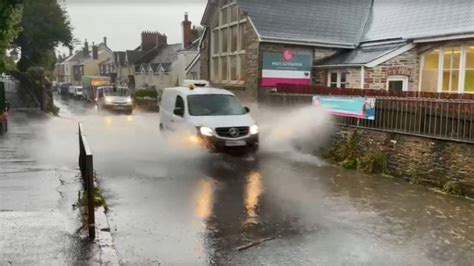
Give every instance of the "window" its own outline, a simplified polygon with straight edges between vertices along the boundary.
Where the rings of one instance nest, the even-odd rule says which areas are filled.
[[[188,101],[189,113],[192,116],[225,116],[244,115],[246,112],[240,103],[235,97],[231,95],[210,94],[204,95],[192,95],[187,97]]]
[[[329,72],[328,75],[328,87],[339,88],[345,88],[349,87],[348,79],[348,75],[350,75],[346,72],[336,71],[334,72]]]
[[[466,56],[465,73],[465,77],[464,92],[470,93],[474,93],[474,45],[467,47]]]
[[[388,91],[393,92],[398,92],[407,91],[408,89],[408,77],[406,76],[391,76],[387,78],[387,87]]]
[[[420,89],[421,91],[434,92],[459,93],[474,93],[474,44],[461,44],[463,45],[451,46],[445,46],[425,54],[422,58],[422,62]]]
[[[179,110],[179,113],[174,113],[177,115],[182,117],[183,116],[184,116],[185,107],[183,98],[182,97],[178,95],[176,99],[175,106],[175,110]]]
[[[218,83],[241,84],[245,81],[246,62],[245,57],[244,34],[247,21],[246,17],[241,12],[235,0],[226,0],[222,2],[219,14],[219,23],[211,30],[212,58],[210,61],[211,65],[211,81]]]
[[[440,52],[439,50],[435,50],[424,56],[424,64],[422,72],[422,87],[424,91],[431,92],[435,92],[437,91],[438,83],[438,74],[439,60]]]

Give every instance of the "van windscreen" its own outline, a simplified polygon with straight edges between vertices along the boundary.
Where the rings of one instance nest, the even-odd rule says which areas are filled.
[[[187,97],[188,102],[189,114],[192,116],[223,116],[244,115],[246,112],[235,96],[231,95],[217,94],[205,94],[201,95],[191,95]]]

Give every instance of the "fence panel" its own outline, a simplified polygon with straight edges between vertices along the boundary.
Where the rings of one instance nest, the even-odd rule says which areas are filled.
[[[376,99],[376,115],[374,121],[361,119],[342,117],[334,117],[335,122],[339,124],[362,128],[386,131],[405,134],[470,143],[474,143],[474,100],[469,99],[404,97],[384,96],[368,96]],[[313,95],[307,94],[269,93],[262,97],[263,103],[276,107],[287,106],[306,105],[311,104]]]
[[[84,134],[83,128],[81,123],[78,124],[79,132],[79,165],[81,173],[83,180],[84,189],[87,195],[87,203],[88,223],[89,237],[94,240],[95,237],[95,216],[94,193],[94,176],[93,159],[93,155],[88,143],[86,136]]]

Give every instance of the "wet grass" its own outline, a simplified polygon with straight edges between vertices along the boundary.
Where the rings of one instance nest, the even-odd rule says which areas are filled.
[[[93,191],[94,207],[96,208],[100,207],[104,207],[104,208],[106,212],[108,211],[108,207],[106,202],[102,194],[99,189],[100,188],[94,187]],[[80,206],[85,207],[89,206],[88,205],[88,200],[86,191],[82,191],[79,195],[79,199],[78,201]]]

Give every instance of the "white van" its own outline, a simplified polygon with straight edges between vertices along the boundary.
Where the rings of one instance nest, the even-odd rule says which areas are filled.
[[[192,134],[196,134],[203,142],[206,146],[212,150],[221,151],[230,148],[245,148],[252,151],[257,151],[259,143],[259,132],[258,127],[253,119],[249,114],[249,109],[242,106],[234,94],[226,90],[204,87],[184,87],[168,88],[163,91],[160,104],[160,130],[165,131],[175,132],[192,129]]]

